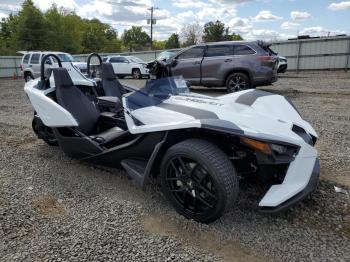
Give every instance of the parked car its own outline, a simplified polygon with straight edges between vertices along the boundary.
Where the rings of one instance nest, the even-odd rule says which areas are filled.
[[[285,73],[287,69],[288,65],[287,60],[286,58],[282,56],[278,56],[277,68],[277,72],[280,73]]]
[[[262,85],[270,85],[277,80],[277,67],[276,69],[277,56],[271,53],[266,45],[260,41],[247,42],[243,41],[227,41],[229,42],[205,43],[196,45],[181,51],[176,55],[168,60],[171,65],[171,70],[173,75],[181,75],[193,85],[201,85],[209,87],[222,87],[226,86],[227,90],[231,92],[252,88]]]
[[[87,72],[86,71],[87,67],[85,62],[75,62],[73,57],[69,53],[57,52],[43,51],[38,51],[21,52],[23,55],[22,60],[20,65],[20,69],[24,78],[26,82],[32,79],[36,78],[40,75],[40,71],[41,61],[42,57],[47,54],[54,54],[58,56],[62,62],[70,62],[83,73]],[[53,57],[49,57],[46,61],[47,67],[55,67],[59,66]]]
[[[136,79],[140,79],[144,76],[149,76],[149,73],[147,68],[146,67],[146,62],[134,56],[126,56],[114,55],[112,56],[108,56],[103,58],[103,62],[108,62],[112,64],[114,72],[119,78],[123,78],[126,76],[131,76]]]

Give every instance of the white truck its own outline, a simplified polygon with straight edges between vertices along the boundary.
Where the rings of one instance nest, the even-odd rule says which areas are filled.
[[[26,82],[32,79],[37,78],[40,74],[40,69],[42,57],[47,54],[54,54],[58,56],[62,62],[70,62],[83,73],[86,74],[87,66],[85,62],[75,62],[73,57],[68,53],[61,52],[39,51],[20,51],[19,53],[23,54],[22,60],[20,66],[21,73]],[[49,57],[46,61],[45,67],[58,67],[58,64],[53,57]]]

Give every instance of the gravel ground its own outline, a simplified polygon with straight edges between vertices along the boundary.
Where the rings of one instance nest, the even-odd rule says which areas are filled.
[[[321,180],[319,188],[312,197],[296,208],[282,215],[268,216],[259,213],[256,206],[264,191],[258,185],[243,183],[238,201],[230,212],[219,220],[209,225],[204,225],[185,219],[177,214],[159,193],[157,186],[151,185],[146,192],[137,189],[122,170],[107,169],[93,166],[68,158],[56,147],[51,147],[34,137],[30,126],[32,110],[24,94],[22,81],[0,80],[0,165],[0,261],[116,261],[120,260],[141,261],[350,261],[350,197],[333,191],[334,184],[349,189],[350,137],[350,87],[348,74],[325,76],[311,74],[297,78],[292,75],[284,76],[272,87],[263,87],[291,97],[305,118],[314,126],[320,137],[317,147],[321,158]],[[214,95],[225,94],[223,90],[194,89],[199,92]],[[134,80],[122,80],[134,84]],[[140,86],[143,81],[136,81]]]

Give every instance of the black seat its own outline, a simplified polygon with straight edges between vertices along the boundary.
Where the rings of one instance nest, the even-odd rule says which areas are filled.
[[[111,63],[102,63],[102,77],[101,75],[102,81],[102,86],[106,97],[107,96],[112,96],[117,97],[121,100],[124,93],[125,93],[125,89],[116,77],[114,71],[113,67]]]
[[[115,139],[123,137],[128,134],[128,131],[125,131],[118,127],[114,127],[104,131],[98,134],[98,122],[100,117],[100,113],[93,103],[89,100],[85,94],[73,84],[72,80],[66,68],[55,68],[52,70],[56,86],[56,95],[58,104],[65,108],[77,120],[78,124],[78,130],[87,135],[91,136],[92,139],[102,144],[106,144],[110,142]]]

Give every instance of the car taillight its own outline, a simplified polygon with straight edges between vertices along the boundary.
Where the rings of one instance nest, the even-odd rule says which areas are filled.
[[[23,65],[21,63],[20,66],[19,66],[21,71],[23,71]]]
[[[273,62],[275,61],[274,57],[270,56],[257,56],[257,58],[259,61],[266,62]]]

